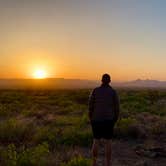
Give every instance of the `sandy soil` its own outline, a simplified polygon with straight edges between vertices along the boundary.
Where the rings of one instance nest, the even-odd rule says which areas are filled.
[[[114,140],[112,146],[112,166],[165,166],[166,164],[166,158],[162,157],[157,157],[141,156],[137,155],[135,151],[136,146],[140,145],[140,143],[132,142],[133,141],[128,141]],[[102,143],[100,146],[100,149],[98,161],[98,166],[105,166],[103,165],[104,157],[104,149]],[[87,157],[90,157],[90,150],[87,150]]]

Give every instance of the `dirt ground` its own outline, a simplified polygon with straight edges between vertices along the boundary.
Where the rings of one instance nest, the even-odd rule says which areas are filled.
[[[112,143],[112,166],[165,166],[166,164],[166,158],[164,157],[158,157],[144,156],[144,154],[141,156],[137,154],[136,155],[135,148],[140,145],[139,141],[138,143],[130,141],[118,140],[114,140]],[[98,160],[98,166],[103,166],[104,160],[104,150],[103,145],[101,142],[100,147]],[[87,149],[87,154],[84,154],[88,157],[91,157],[90,150]],[[150,141],[149,146],[153,144],[153,146],[156,146],[156,141],[155,143]],[[141,146],[144,146],[142,143]]]

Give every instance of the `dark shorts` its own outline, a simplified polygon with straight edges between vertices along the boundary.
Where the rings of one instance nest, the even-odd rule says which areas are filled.
[[[100,138],[107,139],[112,139],[113,135],[114,123],[112,120],[104,120],[102,121],[92,121],[91,124],[92,128],[93,136],[95,139],[102,139]]]

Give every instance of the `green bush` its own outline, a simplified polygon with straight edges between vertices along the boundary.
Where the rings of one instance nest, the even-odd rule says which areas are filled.
[[[0,151],[0,155],[1,161],[0,159],[0,164],[7,166],[17,166],[17,155],[16,148],[14,144],[9,144],[11,145],[8,145],[6,149],[3,149],[3,147]]]
[[[0,128],[0,142],[7,143],[17,143],[15,144],[19,143],[19,144],[27,139],[30,139],[28,138],[31,134],[32,135],[34,127],[33,129],[32,124],[24,124],[20,122],[19,122],[15,119],[10,119],[2,122],[1,121]]]
[[[89,121],[88,114],[86,113],[84,113],[80,120],[79,125],[80,128],[82,128],[86,127]]]
[[[154,135],[158,136],[162,134],[165,134],[166,132],[166,121],[163,120],[163,121],[158,122],[153,124],[153,126],[151,128],[151,133]]]
[[[92,140],[92,135],[91,131],[86,129],[81,129],[76,127],[74,128],[68,128],[65,130],[64,130],[62,135],[59,139],[58,142],[59,144],[70,145],[88,146],[91,144]]]
[[[147,136],[145,134],[145,130],[144,132],[143,128],[141,128],[137,120],[133,118],[122,118],[121,120],[120,118],[120,122],[119,120],[115,128],[115,136],[117,137],[124,138],[128,137],[129,138],[136,138],[143,137]]]
[[[37,129],[35,134],[32,139],[35,144],[41,143],[43,142],[47,142],[50,146],[54,147],[56,143],[57,132],[56,130],[52,128],[52,129],[46,126],[47,127],[42,127]]]
[[[18,166],[45,166],[47,162],[47,159],[49,152],[48,144],[46,143],[42,143],[44,144],[39,145],[36,147],[29,149],[24,150],[23,152],[18,154],[18,158],[17,163]]]
[[[10,166],[45,166],[47,162],[48,164],[47,158],[49,153],[48,144],[44,143],[35,147],[26,149],[23,147],[20,151],[16,150],[16,148],[14,144],[12,144],[8,145],[6,149],[1,149],[0,152],[0,156],[1,158],[0,163],[1,165]]]
[[[9,117],[11,114],[12,113],[8,110],[6,105],[2,104],[0,104],[0,115],[1,119],[3,117]]]

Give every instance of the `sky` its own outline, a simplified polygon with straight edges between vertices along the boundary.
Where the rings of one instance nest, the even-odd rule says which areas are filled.
[[[33,78],[33,73],[37,70],[43,70],[47,73],[47,77],[91,79],[95,80],[99,79],[103,73],[109,73],[114,81],[134,80],[138,78],[145,79],[149,79],[166,80],[166,18],[166,0],[74,0],[0,0],[0,78]]]

